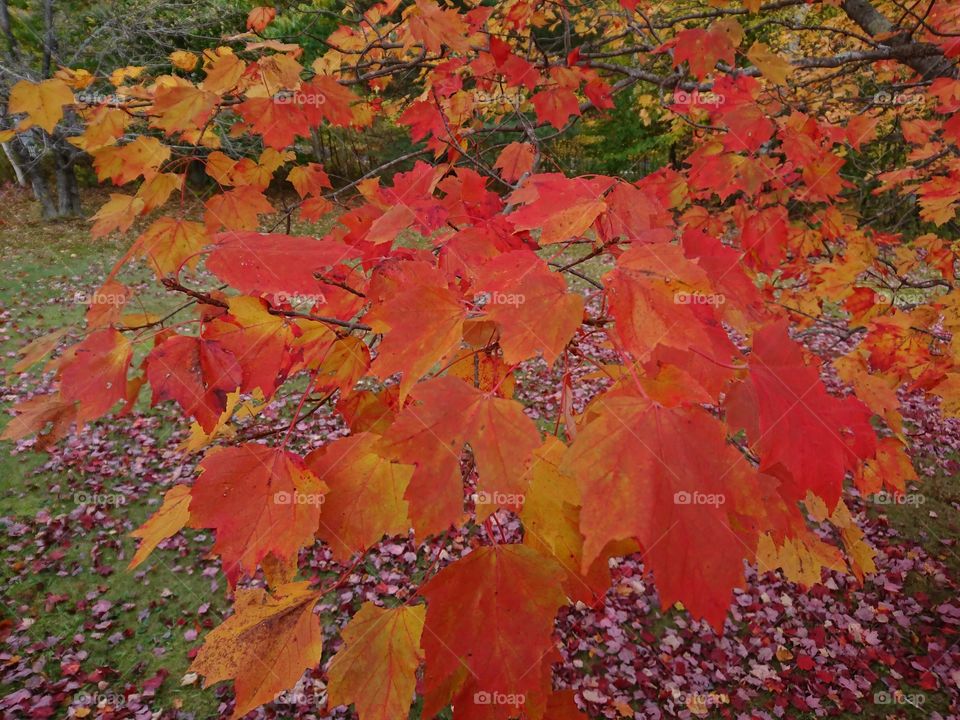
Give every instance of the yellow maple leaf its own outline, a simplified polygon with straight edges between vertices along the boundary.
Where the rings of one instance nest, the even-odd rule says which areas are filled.
[[[19,129],[23,130],[35,125],[51,133],[63,115],[63,106],[74,103],[74,96],[69,86],[62,79],[54,78],[36,83],[24,80],[18,82],[11,88],[8,109],[11,114],[24,113],[28,116],[26,123],[21,123]]]

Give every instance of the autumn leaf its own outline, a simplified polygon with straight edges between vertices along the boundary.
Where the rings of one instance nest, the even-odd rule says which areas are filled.
[[[514,142],[507,145],[499,155],[494,166],[500,173],[501,177],[509,182],[516,182],[533,168],[535,160],[535,150],[533,146],[527,143]]]
[[[748,438],[757,443],[761,457],[760,470],[777,476],[797,499],[802,499],[810,489],[832,508],[838,502],[845,472],[856,470],[860,462],[875,455],[877,445],[876,435],[870,423],[871,413],[862,402],[853,397],[837,398],[828,394],[820,378],[818,365],[805,363],[802,351],[788,336],[785,321],[761,328],[754,336],[753,351],[749,360],[751,385],[756,398],[754,409],[749,412],[759,419],[755,433],[748,432]],[[749,422],[738,416],[731,418],[731,426],[743,426]]]
[[[25,130],[35,125],[51,134],[63,115],[63,106],[74,104],[74,96],[69,86],[62,79],[54,78],[35,83],[25,80],[18,81],[10,90],[8,110],[12,114],[25,113],[28,117],[26,121],[20,123],[17,130]]]
[[[379,453],[379,436],[367,433],[360,433],[335,441],[309,454],[306,458],[306,465],[314,475],[329,486],[329,492],[325,495],[318,536],[331,546],[334,557],[342,561],[346,560],[355,552],[362,552],[377,542],[385,535],[406,535],[410,527],[407,504],[404,495],[414,470],[414,466],[392,462]]]
[[[204,204],[206,209],[205,222],[209,233],[221,227],[237,231],[254,230],[258,227],[260,214],[274,213],[274,208],[261,191],[249,186],[243,186],[213,196]]]
[[[132,346],[122,333],[113,329],[103,329],[90,334],[80,343],[68,349],[61,360],[59,368],[62,398],[68,402],[78,402],[77,422],[81,424],[105,415],[120,400],[125,399],[127,387],[127,373],[132,357]]]
[[[545,244],[556,243],[583,235],[606,208],[602,197],[612,183],[601,179],[567,178],[557,173],[531,175],[511,197],[511,203],[522,203],[523,207],[511,213],[507,218],[518,230],[541,230],[540,243]]]
[[[368,602],[363,604],[341,633],[345,646],[334,656],[328,669],[330,705],[345,705],[354,704],[360,720],[391,720],[407,716],[414,697],[417,670],[423,657],[420,642],[425,616],[425,605],[382,608]]]
[[[145,257],[158,278],[176,274],[184,265],[195,266],[199,259],[198,253],[208,241],[204,225],[200,223],[168,217],[162,217],[155,221],[137,238],[130,252],[133,257]]]
[[[540,352],[548,364],[553,364],[583,320],[584,301],[582,295],[568,291],[567,283],[559,273],[551,271],[545,262],[529,251],[521,250],[502,254],[479,269],[478,287],[485,302],[482,307],[486,317],[496,322],[501,330],[500,342],[506,363],[513,365]]]
[[[785,84],[794,69],[790,62],[771,50],[765,43],[756,41],[746,53],[748,58],[757,66],[766,77],[776,84]]]
[[[207,453],[199,465],[200,474],[191,491],[191,526],[215,529],[217,536],[211,551],[221,557],[225,574],[233,587],[244,571],[251,576],[268,553],[284,560],[296,555],[300,548],[310,545],[318,527],[322,503],[328,487],[309,471],[296,454],[254,443],[216,448]]]
[[[102,206],[92,218],[91,236],[95,239],[107,235],[116,230],[124,232],[132,226],[138,215],[142,213],[145,204],[142,198],[112,193],[109,200]]]
[[[244,231],[219,233],[217,243],[207,258],[206,267],[223,281],[247,294],[272,293],[272,304],[278,305],[277,296],[293,296],[298,294],[320,296],[324,287],[316,275],[329,273],[332,267],[347,260],[355,251],[348,246],[333,240],[278,234],[265,234]]]
[[[185,413],[195,418],[206,433],[212,432],[226,406],[227,395],[237,389],[242,383],[242,370],[234,355],[215,341],[188,336],[176,335],[164,341],[150,352],[146,360],[146,376],[153,390],[152,405],[170,399],[179,403]]]
[[[141,542],[133,558],[128,566],[128,570],[132,570],[141,564],[163,540],[174,535],[187,525],[190,517],[189,509],[190,497],[190,490],[189,486],[178,484],[166,492],[161,507],[141,526],[131,533],[132,537],[140,538]]]
[[[276,16],[276,9],[272,7],[255,7],[249,12],[246,23],[247,29],[261,34]]]
[[[727,443],[723,424],[698,406],[662,408],[644,398],[630,395],[607,397],[602,395],[596,401],[596,414],[579,432],[559,470],[577,480],[582,498],[580,529],[584,536],[583,563],[584,572],[609,542],[636,537],[643,549],[644,564],[651,568],[664,608],[680,600],[696,618],[704,618],[720,632],[734,589],[744,583],[744,559],[750,559],[755,548],[745,543],[733,527],[735,488],[756,486],[759,481],[747,460]],[[610,498],[618,498],[622,501],[611,505]]]
[[[412,524],[419,535],[437,534],[458,521],[463,512],[463,488],[460,472],[460,455],[466,443],[472,448],[479,474],[478,489],[486,499],[484,511],[488,515],[497,505],[518,509],[529,481],[528,467],[532,460],[532,453],[540,444],[540,433],[516,401],[484,394],[456,377],[444,376],[420,383],[413,397],[417,402],[405,408],[385,435],[383,449],[384,455],[417,466],[406,492]]]
[[[404,263],[391,275],[389,295],[385,292],[372,298],[372,306],[364,318],[374,331],[385,335],[372,368],[373,373],[384,380],[398,371],[403,374],[400,386],[401,402],[405,399],[411,388],[438,361],[456,348],[460,341],[466,310],[438,272],[432,269],[422,274],[412,263]]]
[[[286,584],[270,594],[259,588],[237,590],[233,616],[209,633],[190,667],[190,671],[204,675],[204,687],[233,678],[236,703],[231,719],[240,718],[255,708],[274,699],[277,694],[294,686],[306,670],[321,662],[322,634],[320,623],[312,609],[320,594],[309,589],[308,582]]]
[[[556,563],[523,545],[495,545],[481,547],[443,569],[423,586],[422,593],[427,600],[425,630],[422,639],[426,662],[423,682],[424,716],[432,716],[448,704],[473,704],[474,693],[493,693],[517,699],[517,705],[501,708],[503,717],[520,715],[524,704],[535,705],[550,693],[549,677],[545,679],[539,668],[549,665],[557,654],[552,636],[554,617],[566,600],[561,588],[562,572]]]
[[[15,373],[22,373],[51,353],[59,344],[68,331],[65,327],[43,335],[30,342],[19,351],[21,359],[10,368]]]

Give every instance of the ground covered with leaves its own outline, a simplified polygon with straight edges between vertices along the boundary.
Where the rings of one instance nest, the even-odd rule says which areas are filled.
[[[749,587],[736,595],[722,636],[677,608],[662,609],[639,555],[617,561],[612,588],[596,606],[575,605],[563,610],[557,624],[556,684],[569,688],[591,717],[812,718],[816,717],[949,718],[960,716],[960,626],[957,463],[960,427],[940,420],[936,410],[904,396],[905,413],[924,481],[899,504],[868,503],[851,492],[846,499],[876,553],[877,571],[862,583],[843,573],[824,574],[822,583],[804,590],[775,573],[749,571]],[[207,632],[219,624],[229,606],[228,589],[217,560],[200,560],[213,541],[210,534],[190,530],[162,544],[141,569],[126,571],[136,543],[128,534],[155,510],[164,492],[178,482],[190,482],[197,456],[176,447],[188,439],[181,417],[169,404],[98,423],[41,455],[28,441],[0,446],[0,547],[4,600],[0,631],[0,716],[14,718],[74,717],[203,718],[230,715],[233,699],[228,685],[205,690],[187,668]],[[19,191],[8,190],[9,221],[0,228],[0,260],[8,270],[0,281],[0,401],[4,409],[50,386],[41,365],[22,373],[13,371],[18,347],[54,328],[83,317],[86,294],[94,291],[121,247],[87,243],[82,228],[68,224],[40,226],[22,221],[30,211]],[[326,663],[337,649],[339,630],[362,602],[408,598],[422,578],[488,539],[475,527],[421,546],[399,539],[382,543],[347,567],[336,563],[325,548],[314,548],[302,564],[325,594],[317,609],[327,630]],[[323,669],[308,672],[298,686],[250,716],[312,718],[351,717],[347,708],[327,708]],[[533,419],[551,427],[560,406],[562,369],[529,362],[515,389]],[[312,448],[346,432],[336,417],[320,411],[297,427],[297,450]],[[292,409],[280,401],[261,412],[258,428],[283,427]],[[497,541],[516,540],[520,526],[500,510]],[[599,337],[579,350],[603,363]],[[165,299],[159,297],[149,311],[163,310]],[[589,397],[572,398],[578,411]]]

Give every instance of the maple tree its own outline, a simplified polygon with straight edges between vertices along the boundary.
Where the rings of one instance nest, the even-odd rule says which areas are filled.
[[[139,261],[184,302],[165,317],[123,314],[122,303],[93,302],[75,343],[49,363],[60,381],[56,393],[23,402],[3,435],[55,442],[74,426],[131,409],[147,383],[154,403],[175,402],[194,423],[188,450],[204,452],[194,482],[169,489],[158,512],[137,531],[136,567],[164,540],[186,527],[212,529],[224,572],[236,594],[234,614],[210,634],[192,666],[208,683],[234,680],[237,717],[276,696],[322,659],[322,630],[312,607],[329,587],[298,578],[298,552],[320,541],[343,563],[392,534],[426,538],[473,526],[473,551],[427,573],[419,592],[397,606],[363,605],[342,633],[343,647],[329,662],[330,703],[354,703],[362,720],[404,717],[418,691],[427,717],[452,704],[457,718],[560,717],[577,714],[569,695],[552,689],[553,617],[570,600],[593,602],[607,590],[610,558],[639,551],[665,606],[676,603],[721,632],[734,588],[743,584],[745,561],[810,584],[824,567],[871,573],[872,555],[842,499],[846,477],[862,493],[902,492],[913,475],[897,390],[935,396],[944,414],[960,416],[960,295],[956,290],[956,213],[960,206],[959,7],[934,1],[924,15],[866,2],[562,3],[516,0],[493,5],[386,1],[361,12],[349,7],[313,62],[276,27],[285,15],[270,6],[252,9],[245,30],[215,47],[176,50],[163,69],[122,68],[103,78],[64,67],[37,83],[22,80],[11,89],[7,112],[19,119],[6,140],[35,127],[53,133],[68,111],[84,122],[70,142],[90,156],[98,179],[119,188],[93,217],[93,237],[135,229],[136,237],[97,295],[129,298],[123,274]],[[681,158],[639,179],[568,173],[551,154],[552,137],[601,119],[625,96],[685,149]],[[350,183],[335,183],[321,164],[303,159],[297,144],[320,126],[362,133],[384,116],[408,129],[413,148]],[[516,377],[535,357],[564,369],[558,416],[538,425],[514,395]],[[340,413],[351,434],[300,455],[287,447],[308,404]],[[268,400],[293,398],[296,414],[282,436],[238,437]],[[61,331],[25,347],[21,370],[46,358],[65,336]],[[828,367],[800,342],[814,335],[837,338]],[[505,543],[497,519],[510,512],[523,524],[522,543]],[[908,211],[909,229],[872,209],[877,198]],[[603,337],[609,358],[587,358],[576,346],[585,337]],[[834,525],[844,553],[812,531],[807,517]],[[332,228],[316,237],[291,230],[329,216]],[[109,99],[87,103],[76,94],[90,86],[111,88]],[[850,389],[839,397],[821,379],[835,371]],[[267,588],[245,586],[262,571]]]

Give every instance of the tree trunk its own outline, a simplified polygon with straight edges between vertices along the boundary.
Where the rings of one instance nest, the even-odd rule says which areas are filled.
[[[60,152],[57,154],[56,179],[58,198],[58,216],[63,217],[79,216],[81,212],[79,190],[73,163],[68,153]]]
[[[889,36],[882,43],[891,47],[914,45],[920,47],[925,45],[914,40],[910,31],[896,26],[867,0],[843,0],[841,6],[844,11],[861,29],[872,37]],[[904,58],[901,62],[912,68],[926,81],[939,77],[957,77],[957,65],[941,53],[937,55]]]
[[[27,179],[10,146],[10,143],[4,142],[5,143],[0,143],[8,160],[14,171],[18,184],[22,187],[26,187],[27,183]]]
[[[13,163],[20,166],[30,183],[35,198],[41,205],[41,215],[44,220],[49,220],[57,217],[57,209],[53,201],[46,179],[40,171],[38,164],[31,159],[29,153],[19,137],[15,137],[8,143]]]

